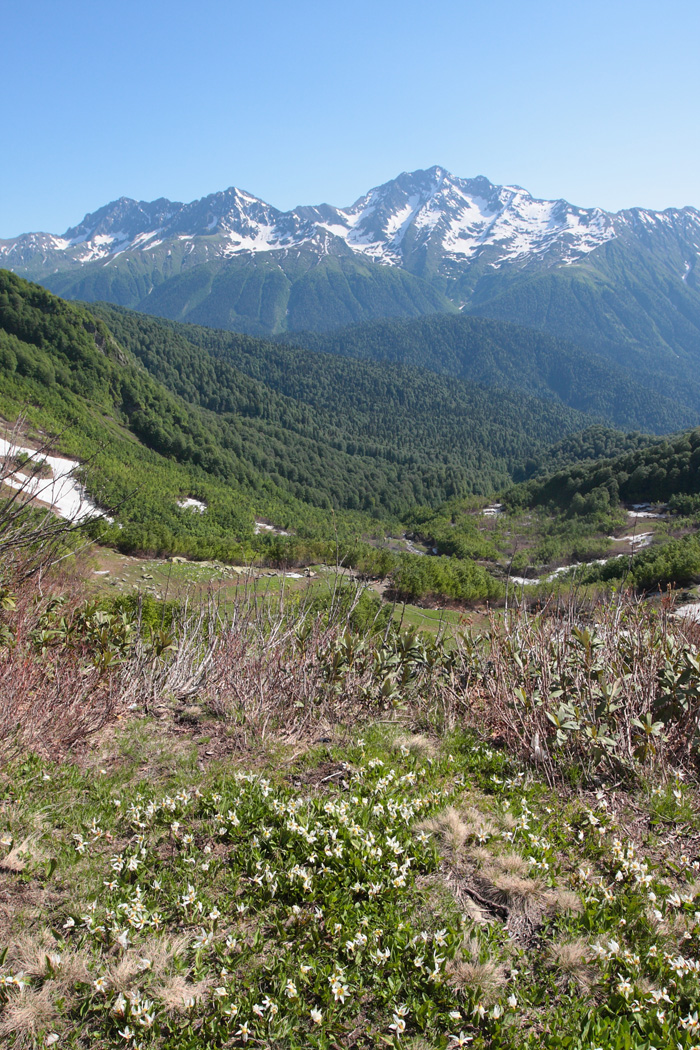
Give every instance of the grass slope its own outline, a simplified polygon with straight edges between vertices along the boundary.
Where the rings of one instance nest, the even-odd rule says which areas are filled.
[[[467,308],[479,316],[526,325],[574,342],[624,367],[654,376],[660,382],[664,374],[696,383],[700,324],[700,296],[695,279],[684,282],[685,254],[676,242],[660,246],[652,253],[645,244],[632,239],[612,240],[591,253],[584,261],[560,270],[525,275],[500,284],[496,282]]]

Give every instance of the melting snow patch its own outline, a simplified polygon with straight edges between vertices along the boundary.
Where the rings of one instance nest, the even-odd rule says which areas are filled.
[[[641,533],[635,536],[629,537],[629,541],[630,545],[639,548],[649,546],[652,540],[653,534],[651,531],[646,533]]]
[[[188,497],[177,501],[177,505],[182,509],[188,509],[193,510],[200,514],[205,512],[207,509],[206,503],[190,497]]]
[[[49,505],[62,517],[75,522],[92,517],[101,517],[112,523],[112,518],[105,514],[85,496],[84,489],[73,475],[79,465],[77,461],[46,455],[31,449],[20,447],[0,437],[0,457],[13,456],[24,453],[30,460],[39,464],[44,462],[51,472],[51,477],[32,476],[16,471],[4,479],[4,484],[16,489],[24,489],[28,497],[39,500]]]
[[[611,542],[620,543],[628,543],[634,547],[645,547],[651,544],[653,536],[652,531],[630,536],[615,537],[613,536],[607,537]]]
[[[609,558],[596,559],[589,562],[581,562],[572,564],[567,566],[562,566],[556,569],[545,578],[548,582],[581,567],[588,567],[594,565],[604,565],[611,561],[624,556],[625,555],[616,555]]]
[[[593,560],[589,562],[582,562],[574,563],[557,568],[547,575],[541,578],[533,578],[529,579],[517,576],[510,576],[509,581],[517,586],[521,586],[538,584],[542,582],[551,582],[558,578],[563,576],[580,568],[584,568],[595,565],[603,565],[609,562],[620,558],[624,558],[625,554],[621,554],[605,558]]]
[[[255,521],[254,530],[254,534],[259,535],[262,531],[271,532],[276,534],[286,536],[290,534],[288,532],[268,523],[259,521]]]

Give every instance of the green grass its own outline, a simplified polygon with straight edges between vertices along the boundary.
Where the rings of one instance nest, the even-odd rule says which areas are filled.
[[[0,861],[5,899],[0,1026],[7,1046],[65,1046],[202,1048],[245,1045],[295,1048],[344,1046],[613,1048],[694,1047],[700,939],[695,860],[690,846],[694,797],[682,784],[631,798],[608,786],[588,795],[554,793],[506,755],[460,733],[433,740],[397,726],[338,732],[327,742],[292,748],[280,744],[246,759],[201,761],[211,740],[205,726],[178,738],[159,722],[133,718],[82,766],[68,762],[52,766],[30,757],[4,773],[0,825]],[[641,805],[645,818],[628,824]],[[634,827],[629,842],[620,826]]]
[[[465,623],[465,614],[462,610],[448,609],[438,609],[422,608],[408,603],[404,606],[398,604],[393,612],[394,619],[405,627],[415,627],[432,632],[437,633],[457,627]]]

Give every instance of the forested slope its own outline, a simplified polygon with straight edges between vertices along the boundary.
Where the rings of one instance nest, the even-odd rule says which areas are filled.
[[[562,434],[582,428],[587,418],[551,402],[498,395],[477,386],[400,367],[345,360],[220,333],[181,327],[106,307],[101,318],[5,271],[0,271],[0,412],[10,421],[23,411],[38,434],[61,434],[61,450],[87,463],[86,478],[90,493],[105,506],[118,506],[122,529],[110,539],[132,549],[183,550],[203,556],[229,555],[243,543],[252,543],[255,516],[262,516],[302,536],[330,539],[335,533],[361,535],[420,504],[438,505],[447,498],[503,486],[524,457],[540,452]],[[177,500],[188,495],[206,502],[208,510],[202,516],[178,508]],[[205,347],[186,337],[196,333],[212,342]],[[331,508],[342,515],[331,523]]]
[[[578,410],[588,412],[617,427],[665,433],[695,424],[700,420],[700,382],[692,375],[681,381],[672,374],[644,369],[644,378],[637,372],[571,342],[534,329],[478,317],[438,315],[409,321],[380,321],[325,333],[307,332],[283,337],[285,342],[343,356],[412,365],[479,383],[483,385],[555,399]]]
[[[591,418],[550,400],[492,391],[474,383],[439,376],[415,368],[344,359],[332,355],[278,345],[227,332],[160,321],[98,303],[94,308],[119,338],[155,377],[181,396],[217,412],[246,413],[258,420],[278,422],[292,433],[312,434],[321,446],[349,456],[385,464],[386,480],[375,474],[371,487],[356,486],[358,505],[369,509],[384,506],[399,514],[417,503],[436,502],[463,492],[488,492],[503,485],[522,461],[536,449],[542,450],[565,434],[584,428]],[[288,469],[313,481],[316,467],[295,456]]]
[[[559,510],[568,508],[574,513],[586,502],[648,502],[676,500],[681,502],[696,496],[700,507],[700,427],[613,458],[591,463],[572,464],[561,470],[544,478],[532,480],[513,489],[505,497],[512,505],[552,507]]]

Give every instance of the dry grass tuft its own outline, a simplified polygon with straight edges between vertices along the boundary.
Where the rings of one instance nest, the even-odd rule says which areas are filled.
[[[478,989],[485,1006],[496,1000],[500,990],[506,982],[505,969],[490,960],[483,962],[479,961],[480,949],[479,942],[472,938],[466,938],[454,960],[451,960],[446,969],[448,984],[457,990]]]
[[[0,1037],[14,1036],[13,1047],[34,1046],[37,1035],[57,1019],[58,1013],[55,1001],[58,990],[53,982],[46,982],[40,989],[24,988],[10,995],[0,1018]]]
[[[163,979],[171,973],[176,958],[181,957],[190,943],[190,938],[184,934],[176,936],[166,934],[160,937],[154,936],[147,938],[140,947],[140,957],[150,961],[150,971],[155,979]]]
[[[469,836],[469,826],[462,818],[457,809],[449,806],[447,809],[422,823],[419,828],[434,835],[445,849],[455,855],[461,851]]]
[[[497,904],[506,906],[512,914],[524,916],[533,923],[538,923],[544,915],[559,912],[580,912],[582,908],[581,896],[566,888],[547,888],[542,880],[529,874],[531,868],[527,861],[514,851],[493,856],[485,849],[473,851],[472,856],[480,864],[477,874],[478,882],[486,898]]]
[[[145,969],[142,957],[134,953],[127,953],[107,967],[104,976],[114,991],[124,993],[128,990],[131,984]]]
[[[480,846],[476,846],[470,852],[470,859],[479,866],[489,866],[493,859],[493,855],[490,849]]]
[[[560,975],[563,979],[574,981],[583,992],[589,992],[595,982],[595,973],[592,965],[587,941],[582,938],[553,944],[550,948],[550,964]]]
[[[19,873],[23,871],[31,861],[41,860],[42,857],[36,848],[36,836],[30,836],[17,845],[13,847],[7,855],[0,859],[0,869],[14,873]]]
[[[48,958],[58,954],[55,938],[47,927],[36,933],[15,939],[8,953],[8,962],[14,970],[18,970],[32,977],[44,976],[49,969]]]
[[[399,733],[393,738],[392,743],[396,750],[400,750],[402,747],[408,750],[413,757],[427,759],[435,756],[438,749],[434,740],[423,734],[409,734]]]
[[[22,972],[31,978],[45,978],[45,987],[50,987],[66,1002],[71,1000],[75,986],[79,983],[89,980],[90,974],[88,964],[91,955],[80,950],[66,949],[60,951],[50,930],[45,927],[32,934],[28,934],[15,938],[8,953],[7,963],[13,971]]]
[[[519,854],[514,852],[508,852],[497,856],[494,861],[495,866],[505,875],[518,876],[524,879],[528,878],[531,868],[530,864]]]
[[[503,903],[511,909],[529,912],[545,903],[546,897],[546,892],[542,883],[538,880],[504,872],[492,875],[483,873],[489,880]]]
[[[521,856],[514,852],[509,852],[499,855],[493,855],[484,850],[475,858],[480,862],[479,878],[485,885],[485,891],[495,902],[505,905],[510,909],[529,914],[537,910],[543,910],[547,895],[545,887],[540,880],[529,875],[530,866]]]
[[[433,834],[455,861],[467,842],[474,840],[484,841],[493,835],[496,829],[479,810],[471,808],[461,812],[454,807],[449,808],[422,823],[420,828]],[[481,854],[480,847],[476,847],[472,852],[473,857]],[[487,851],[483,851],[486,856],[491,856]]]
[[[457,989],[479,990],[481,998],[486,1006],[497,999],[499,990],[505,982],[505,975],[500,968],[493,962],[480,963],[467,960],[452,960],[447,969],[447,979],[450,986]]]
[[[168,1011],[180,1013],[187,1010],[192,1001],[197,1002],[206,997],[210,985],[210,981],[201,981],[194,984],[181,975],[176,975],[167,981],[153,989],[154,994]]]
[[[557,911],[579,914],[583,911],[583,903],[579,894],[572,890],[565,888],[556,888],[550,892],[553,905]]]
[[[117,992],[126,992],[135,979],[146,972],[150,973],[153,979],[167,984],[172,973],[176,958],[181,957],[189,941],[186,935],[174,936],[165,935],[160,937],[152,936],[139,946],[138,951],[131,951],[124,954],[106,970],[105,975],[111,987]]]

